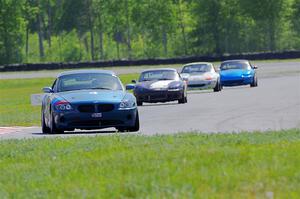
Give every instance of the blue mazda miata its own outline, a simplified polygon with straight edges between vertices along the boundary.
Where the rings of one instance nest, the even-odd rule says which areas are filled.
[[[59,74],[52,86],[43,88],[45,95],[42,102],[41,121],[43,133],[62,133],[65,131],[72,131],[76,129],[97,129],[113,127],[120,131],[139,131],[139,118],[136,100],[133,94],[127,93],[118,77],[112,71],[96,70],[78,70],[76,71],[70,71]]]
[[[258,83],[256,71],[257,67],[253,65],[247,60],[229,60],[221,63],[220,69],[220,73],[221,85],[224,86],[234,86],[245,85],[249,85],[252,87],[257,87]]]

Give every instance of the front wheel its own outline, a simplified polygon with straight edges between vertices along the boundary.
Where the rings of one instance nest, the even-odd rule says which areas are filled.
[[[41,115],[42,130],[42,133],[47,134],[51,133],[50,132],[50,128],[46,126],[43,112]]]
[[[219,80],[218,80],[214,89],[213,88],[214,92],[218,92],[222,90],[222,87]]]
[[[182,98],[178,100],[178,103],[181,104],[187,103],[187,94],[186,96],[185,92],[183,92],[182,97]]]
[[[139,130],[140,129],[139,116],[138,112],[137,110],[136,118],[134,126],[130,127],[120,127],[116,129],[120,132],[135,132]]]
[[[137,101],[137,106],[142,106],[143,104],[143,102],[141,101]]]
[[[256,75],[255,75],[251,84],[250,83],[250,87],[257,87],[258,85],[258,81]]]
[[[51,131],[48,133],[54,134],[60,134],[64,133],[64,131],[56,128],[55,119],[54,121],[54,117],[55,116],[51,115],[50,130]]]

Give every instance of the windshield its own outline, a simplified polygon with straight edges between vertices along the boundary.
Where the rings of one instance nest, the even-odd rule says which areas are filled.
[[[177,72],[169,70],[157,70],[153,71],[147,71],[142,73],[139,79],[140,82],[145,81],[162,80],[174,80],[178,78],[178,76]]]
[[[122,90],[123,88],[120,81],[118,77],[110,75],[111,74],[90,73],[83,73],[79,74],[75,74],[60,76],[57,82],[57,91],[60,92],[78,90],[89,89],[93,89],[114,90]]]
[[[221,70],[238,69],[249,69],[249,64],[246,62],[224,62],[226,63],[222,63],[220,67]]]
[[[207,64],[192,64],[194,65],[189,65],[184,67],[182,71],[182,73],[198,73],[207,72],[211,71],[211,66]]]

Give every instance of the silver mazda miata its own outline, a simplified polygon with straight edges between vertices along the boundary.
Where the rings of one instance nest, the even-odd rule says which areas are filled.
[[[212,89],[216,92],[217,92],[221,91],[222,87],[220,83],[220,76],[216,71],[212,63],[202,62],[194,62],[196,63],[191,63],[184,65],[182,70],[181,72],[181,76],[187,83],[188,88],[191,89]]]

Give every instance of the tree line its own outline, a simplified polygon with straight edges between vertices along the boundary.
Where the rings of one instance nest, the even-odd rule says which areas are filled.
[[[30,62],[75,61],[123,59],[132,59],[202,55],[250,52],[257,52],[291,50],[300,50],[300,0],[153,0],[0,0],[0,64]]]

